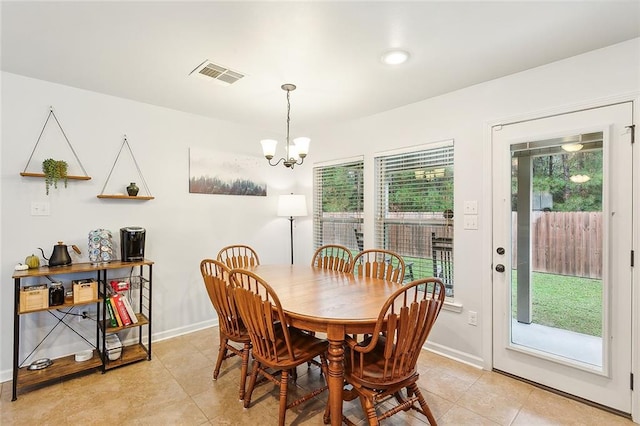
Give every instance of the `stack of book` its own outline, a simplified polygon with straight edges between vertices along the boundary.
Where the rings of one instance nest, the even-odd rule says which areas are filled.
[[[118,292],[114,290],[118,287],[115,287],[111,289],[111,295],[107,298],[106,305],[111,327],[125,327],[137,323],[138,319],[130,301],[125,292]]]

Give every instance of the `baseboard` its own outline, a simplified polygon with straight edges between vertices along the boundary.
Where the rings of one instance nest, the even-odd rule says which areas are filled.
[[[180,336],[188,334],[208,328],[218,326],[218,319],[217,317],[214,319],[205,321],[198,323],[190,324],[187,326],[173,329],[153,334],[152,344],[153,343]]]
[[[454,360],[471,366],[479,369],[483,369],[484,361],[482,358],[441,345],[431,342],[427,341],[423,349],[430,351],[437,354]]]

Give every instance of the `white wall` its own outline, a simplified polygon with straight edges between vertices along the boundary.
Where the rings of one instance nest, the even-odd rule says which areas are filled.
[[[313,160],[319,162],[359,155],[365,155],[365,240],[373,241],[374,189],[373,157],[377,152],[448,139],[455,139],[455,198],[454,202],[455,252],[455,301],[463,305],[463,313],[443,311],[430,338],[431,347],[468,362],[491,368],[491,232],[490,141],[488,137],[488,125],[497,121],[520,116],[535,115],[544,111],[570,109],[576,105],[622,94],[638,93],[640,89],[640,38],[517,74],[481,84],[360,120],[329,128],[314,134],[314,144],[323,148],[312,153]],[[478,200],[480,230],[463,230],[461,213],[465,200]],[[467,325],[468,310],[478,311],[478,326]]]
[[[2,73],[1,205],[0,248],[1,253],[0,274],[3,278],[0,288],[0,381],[9,380],[12,364],[13,290],[12,273],[15,264],[42,247],[48,257],[57,241],[76,245],[84,252],[81,258],[71,252],[74,262],[87,261],[87,239],[90,229],[105,228],[114,231],[115,241],[119,241],[119,228],[135,224],[147,229],[146,257],[156,262],[153,271],[153,332],[158,339],[212,324],[215,316],[203,286],[199,271],[199,260],[214,256],[222,246],[233,243],[248,243],[256,248],[264,263],[289,263],[289,221],[276,215],[277,195],[297,191],[290,169],[269,167],[261,156],[259,141],[266,131],[201,117],[11,74]],[[189,194],[188,189],[189,147],[236,153],[260,158],[260,172],[268,183],[268,197],[260,197]],[[88,181],[70,181],[67,188],[54,190],[46,197],[43,179],[22,177],[18,174],[23,170],[48,114],[49,106],[53,106],[55,113],[88,174],[93,178]],[[125,133],[154,200],[138,201],[98,199],[122,142]],[[51,120],[28,169],[38,173],[43,157],[65,158],[70,165],[70,174],[81,174],[55,123]],[[59,326],[40,356],[56,357],[77,351],[77,340],[69,333],[58,333]],[[106,193],[123,192],[129,182],[136,181],[143,191],[136,169],[119,163],[110,179]],[[23,317],[28,326],[22,331],[29,344],[36,343],[52,323],[48,314],[31,314]],[[30,216],[30,206],[32,201],[44,201],[50,204],[51,216]],[[121,154],[125,165],[131,160],[127,152]],[[309,257],[297,257],[297,261],[306,263]]]
[[[264,132],[242,126],[200,117],[10,74],[2,73],[2,107],[0,243],[0,276],[5,277],[0,292],[0,380],[8,380],[11,369],[13,290],[10,280],[14,264],[40,246],[49,251],[58,239],[85,248],[88,231],[101,226],[115,231],[126,225],[143,225],[148,231],[147,257],[157,262],[154,271],[154,334],[160,338],[212,324],[213,314],[201,283],[197,266],[202,257],[213,256],[223,244],[242,241],[257,247],[264,263],[288,262],[288,221],[275,216],[277,194],[292,192],[311,194],[312,163],[364,154],[366,171],[366,236],[370,240],[373,230],[373,154],[382,151],[447,139],[455,139],[455,211],[461,211],[465,200],[479,200],[480,230],[464,231],[456,214],[456,301],[464,305],[462,314],[444,311],[431,337],[432,347],[469,362],[487,367],[491,366],[491,296],[490,167],[488,125],[500,119],[532,115],[552,109],[563,110],[584,103],[640,90],[640,39],[634,40],[359,120],[315,130],[307,164],[292,171],[264,166],[264,175],[270,185],[270,196],[262,198],[188,194],[188,148],[192,146],[259,156],[258,140]],[[46,197],[42,180],[19,177],[51,105],[55,111],[92,180],[71,182],[68,189],[59,189]],[[125,132],[155,199],[144,203],[97,199]],[[296,263],[307,263],[312,253],[311,217],[296,220]],[[51,217],[29,216],[31,201],[48,201],[51,205]],[[468,310],[478,311],[478,327],[468,325],[466,321]],[[42,327],[47,321],[39,313],[29,326]],[[66,351],[66,340],[60,338],[58,351]],[[133,179],[121,176],[124,185]]]

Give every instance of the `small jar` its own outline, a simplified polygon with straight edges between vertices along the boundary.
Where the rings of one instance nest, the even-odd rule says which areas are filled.
[[[63,284],[59,282],[51,284],[49,288],[49,305],[52,306],[60,305],[64,304],[65,298],[65,290]]]
[[[131,182],[130,184],[126,189],[129,196],[137,196],[139,189],[135,182]]]

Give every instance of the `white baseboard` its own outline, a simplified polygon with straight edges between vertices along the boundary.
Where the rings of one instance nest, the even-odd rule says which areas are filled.
[[[454,360],[471,366],[479,369],[483,369],[484,364],[484,360],[480,357],[476,356],[463,352],[441,345],[427,341],[423,348],[427,350],[437,354]]]

